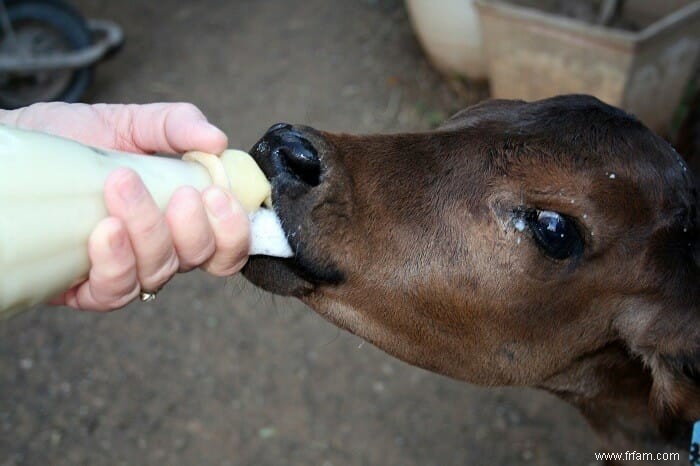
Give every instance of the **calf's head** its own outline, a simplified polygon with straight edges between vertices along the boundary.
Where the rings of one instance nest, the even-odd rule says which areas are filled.
[[[540,386],[605,348],[615,346],[642,362],[650,374],[651,405],[663,417],[700,418],[698,382],[700,347],[698,193],[695,179],[677,153],[631,116],[587,96],[564,96],[536,102],[491,101],[461,111],[437,130],[425,133],[358,136],[325,133],[311,128],[281,124],[273,126],[251,151],[272,183],[274,203],[296,257],[289,259],[252,257],[244,272],[248,279],[271,292],[298,297],[325,318],[399,358],[438,373],[479,384]]]

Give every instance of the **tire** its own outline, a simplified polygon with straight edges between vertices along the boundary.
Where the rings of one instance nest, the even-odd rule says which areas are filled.
[[[50,47],[57,47],[61,50],[78,50],[89,46],[93,43],[92,33],[85,20],[75,9],[59,0],[6,0],[6,6],[9,18],[18,37],[29,28],[44,34],[44,39]],[[93,66],[78,69],[47,71],[15,78],[8,78],[5,83],[0,83],[0,107],[9,109],[22,107],[38,101],[57,101],[75,102],[79,101],[91,83],[93,75]],[[12,85],[23,80],[29,82],[37,80],[36,86],[26,85],[24,94],[12,91]],[[54,79],[53,86],[42,89],[41,76],[48,80]],[[6,40],[5,36],[0,27],[0,44]],[[56,49],[47,49],[48,53]]]

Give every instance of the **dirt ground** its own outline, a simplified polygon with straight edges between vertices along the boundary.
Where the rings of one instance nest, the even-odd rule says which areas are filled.
[[[195,272],[172,280],[153,305],[137,303],[118,313],[99,315],[42,307],[0,325],[0,465],[416,465],[595,465],[593,453],[599,445],[581,417],[570,407],[545,393],[526,389],[478,388],[441,377],[399,362],[353,336],[339,331],[296,301],[273,297],[254,288],[239,277],[222,281]],[[118,2],[105,0],[74,1],[88,16],[115,19],[126,29],[127,45],[113,61],[99,67],[90,100],[111,102],[192,101],[231,135],[232,145],[248,149],[269,125],[278,121],[305,123],[326,129],[353,132],[425,130],[464,104],[427,64],[411,31],[405,10],[399,0],[201,1]]]

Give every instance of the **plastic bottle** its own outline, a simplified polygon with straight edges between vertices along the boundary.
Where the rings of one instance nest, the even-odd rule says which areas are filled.
[[[64,138],[0,125],[0,317],[5,317],[52,298],[86,277],[90,267],[87,251],[88,237],[98,222],[108,215],[103,198],[103,186],[108,175],[118,167],[129,167],[138,173],[160,208],[164,208],[174,191],[180,186],[189,185],[201,191],[214,183],[231,190],[251,214],[252,234],[251,254],[262,254],[288,258],[292,253],[278,218],[271,209],[258,209],[264,203],[270,204],[270,184],[251,157],[243,151],[227,150],[220,157],[199,152],[186,153],[182,160],[168,157],[146,156],[93,148]]]

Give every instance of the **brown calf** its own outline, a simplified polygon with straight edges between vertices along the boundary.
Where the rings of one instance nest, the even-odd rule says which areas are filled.
[[[536,102],[491,101],[461,111],[436,131],[414,134],[356,136],[324,133],[310,128],[280,124],[273,126],[251,151],[272,182],[274,203],[296,256],[292,259],[253,257],[243,273],[254,283],[273,292],[298,297],[325,318],[406,362],[464,381],[486,385],[515,385],[541,387],[576,405],[612,451],[660,451],[670,445],[687,451],[691,422],[700,419],[700,248],[697,180],[673,148],[627,114],[588,96],[563,96]]]

